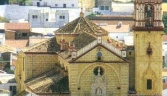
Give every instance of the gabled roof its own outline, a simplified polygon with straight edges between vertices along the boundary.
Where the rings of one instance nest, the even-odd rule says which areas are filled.
[[[9,46],[4,45],[0,45],[0,53],[9,52],[16,53],[16,48]]]
[[[56,38],[54,37],[49,39],[48,39],[40,42],[28,47],[26,47],[23,49],[21,50],[24,52],[55,52],[59,51],[60,47],[56,41]]]
[[[6,23],[5,25],[5,29],[8,30],[30,30],[30,24],[28,23]]]
[[[80,17],[67,24],[59,29],[55,31],[55,34],[79,34],[85,32],[93,34],[96,34],[101,33],[103,35],[107,35],[108,33],[107,31],[95,24],[86,18],[87,17],[80,16]]]
[[[27,46],[28,46],[28,40],[5,40],[5,45],[14,47],[15,48],[23,48]]]
[[[53,92],[66,92],[70,91],[68,89],[68,79],[66,75],[61,73],[62,72],[57,72],[57,70],[55,69],[51,69],[51,70],[42,74],[38,76],[25,81],[25,84],[28,90],[32,91],[34,93],[50,93],[50,89]],[[56,90],[59,88],[57,87],[62,87],[62,89]],[[62,80],[64,81],[62,83],[61,80]],[[66,79],[64,80],[62,79]]]
[[[74,59],[71,60],[70,63],[75,63],[75,61],[76,61],[80,58],[82,58],[82,56],[86,55],[86,54],[95,48],[103,47],[104,48],[110,52],[112,53],[110,54],[112,54],[116,57],[117,57],[122,61],[110,61],[110,63],[114,63],[112,62],[116,63],[114,62],[121,63],[128,63],[127,60],[122,57],[120,52],[122,51],[118,51],[115,47],[115,50],[114,48],[109,46],[107,47],[106,45],[102,44],[96,44],[95,46],[91,46],[93,47],[88,50],[84,52],[78,56]],[[104,62],[108,63],[108,61],[101,61]],[[80,62],[80,61],[79,60],[79,62]]]
[[[75,47],[77,50],[83,48],[84,47],[95,40],[96,40],[96,37],[86,32],[81,33],[78,37],[77,37],[74,39],[72,43],[74,43]]]

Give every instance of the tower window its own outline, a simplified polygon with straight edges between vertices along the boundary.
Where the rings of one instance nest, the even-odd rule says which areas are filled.
[[[150,90],[152,89],[152,80],[151,79],[147,79],[147,89]]]
[[[129,55],[131,55],[131,52],[129,52]]]

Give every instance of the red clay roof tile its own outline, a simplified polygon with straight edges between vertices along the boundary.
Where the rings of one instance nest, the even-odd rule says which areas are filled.
[[[28,23],[6,23],[5,25],[5,29],[8,30],[30,30],[30,24]]]

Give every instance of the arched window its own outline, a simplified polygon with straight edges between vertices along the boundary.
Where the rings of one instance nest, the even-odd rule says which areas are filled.
[[[154,13],[154,9],[152,5],[149,4],[145,6],[145,26],[148,27],[153,27],[153,19]]]

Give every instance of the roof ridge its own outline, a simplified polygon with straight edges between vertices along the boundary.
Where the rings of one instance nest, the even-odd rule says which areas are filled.
[[[83,18],[86,22],[90,28],[94,33],[96,33],[95,30],[92,29],[92,26],[90,26],[89,22],[88,22],[86,17],[84,18]]]
[[[52,38],[50,38],[39,42],[31,46],[26,47],[21,50],[24,52],[25,52],[39,46],[44,43],[47,43],[45,42],[52,40],[50,39],[56,38],[54,37]]]
[[[63,26],[54,32],[58,32],[58,34],[60,30],[61,31],[67,27],[72,23],[74,23],[77,19],[81,18],[79,16],[78,18],[68,23],[64,26]],[[75,25],[75,27],[76,27],[76,26]]]
[[[96,36],[90,33],[84,31],[83,33],[87,33],[89,35],[95,37],[93,38],[98,38]]]
[[[74,34],[76,30],[80,23],[81,19],[81,17],[80,17],[78,22],[74,29],[74,33],[73,31]]]

